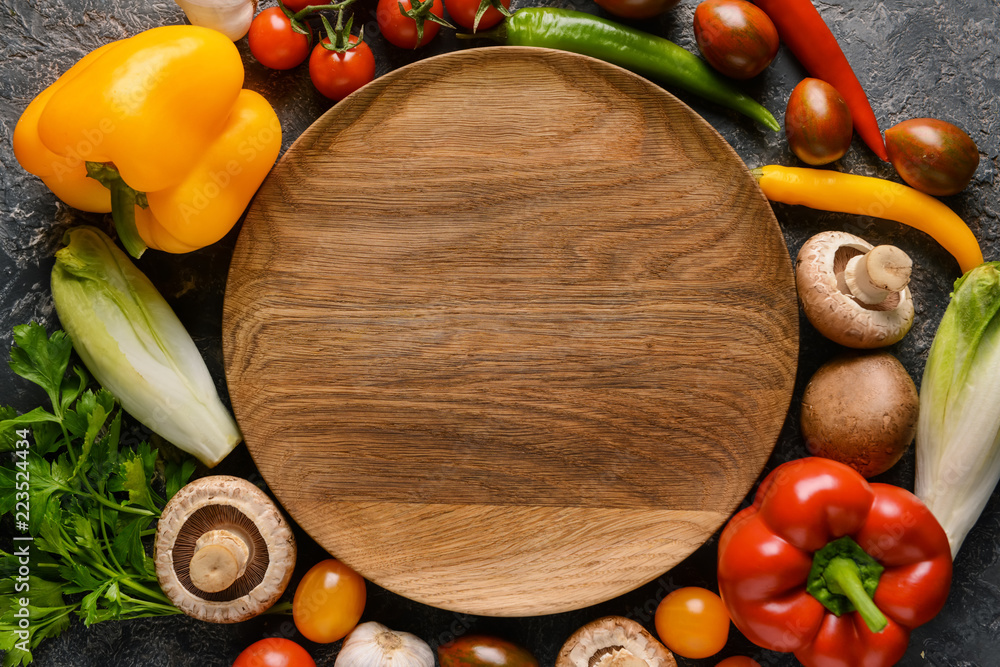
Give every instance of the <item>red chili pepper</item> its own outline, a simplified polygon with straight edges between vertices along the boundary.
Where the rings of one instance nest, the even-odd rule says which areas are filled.
[[[810,0],[752,0],[765,12],[775,25],[782,40],[811,75],[832,85],[842,95],[850,110],[855,130],[876,155],[884,161],[888,161],[888,156],[878,123],[868,99],[862,87],[832,32]]]
[[[932,619],[944,605],[951,583],[952,559],[946,534],[928,509],[908,490],[885,484],[870,484],[850,467],[828,459],[808,458],[780,465],[761,484],[752,506],[736,514],[724,530],[719,541],[718,574],[720,592],[735,625],[753,642],[772,651],[791,652],[807,667],[889,667],[902,658],[912,629]]]

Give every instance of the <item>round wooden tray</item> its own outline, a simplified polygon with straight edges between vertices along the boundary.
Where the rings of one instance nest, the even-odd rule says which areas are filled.
[[[491,615],[535,615],[574,609],[612,598],[655,578],[696,549],[723,523],[748,492],[773,448],[791,398],[798,348],[797,312],[790,257],[769,206],[736,153],[703,119],[662,89],[617,67],[577,55],[540,49],[498,47],[449,53],[391,72],[323,115],[287,152],[260,190],[242,228],[227,284],[223,333],[227,375],[235,412],[259,470],[292,518],[325,548],[375,583],[414,600],[461,612]]]

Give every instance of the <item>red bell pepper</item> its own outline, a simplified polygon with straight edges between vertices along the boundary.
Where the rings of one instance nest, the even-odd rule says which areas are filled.
[[[835,37],[810,0],[752,0],[756,5],[765,12],[775,25],[781,39],[811,75],[832,85],[843,97],[851,113],[855,130],[876,155],[884,161],[889,161],[883,138],[869,100]]]
[[[952,577],[951,549],[943,529],[927,508],[910,492],[888,484],[870,484],[851,467],[824,458],[807,458],[780,465],[762,482],[752,505],[734,516],[724,530],[719,541],[718,566],[719,591],[737,628],[754,643],[771,650],[793,653],[807,667],[889,667],[904,655],[911,630],[933,618],[945,604]]]

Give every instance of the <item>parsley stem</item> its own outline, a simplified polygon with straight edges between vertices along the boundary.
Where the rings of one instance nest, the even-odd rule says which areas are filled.
[[[165,613],[154,614],[148,614],[151,615],[155,615],[174,614],[181,613],[177,607],[171,604],[162,604],[155,602],[134,598],[123,593],[120,593],[120,596],[128,601],[146,608],[158,610]],[[123,579],[121,583],[126,583]],[[140,617],[139,615],[132,618]]]
[[[145,509],[128,506],[115,502],[100,494],[93,487],[85,473],[80,477],[87,489],[87,493],[64,487],[60,490],[84,496],[88,495],[101,504],[117,511],[159,518],[159,514]],[[75,468],[78,458],[72,446],[72,441],[64,422],[60,420],[60,425],[64,438],[64,443]],[[54,405],[58,417],[62,420],[61,411],[58,405]]]
[[[159,515],[147,509],[124,505],[113,501],[98,493],[91,488],[90,492],[82,491],[61,487],[60,490],[71,493],[79,496],[90,497],[102,505],[111,509],[121,512],[151,517],[159,519]]]
[[[133,578],[122,578],[120,583],[139,593],[141,593],[147,597],[166,604],[159,604],[150,600],[144,600],[143,603],[151,606],[168,607],[174,609],[178,609],[160,589],[154,590],[141,584]]]
[[[98,509],[101,532],[106,548],[105,549],[110,557],[111,562],[119,572],[120,572],[124,575],[125,571],[115,556],[111,541],[108,538],[105,524],[103,507],[99,507]]]

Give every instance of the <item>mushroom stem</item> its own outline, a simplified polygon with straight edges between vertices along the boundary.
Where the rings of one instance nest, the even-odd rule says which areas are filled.
[[[195,550],[190,562],[189,571],[192,583],[200,590],[211,593],[219,592],[228,588],[244,574],[250,555],[250,548],[245,538],[237,532],[225,528],[207,532],[200,536],[196,542]]]
[[[865,304],[878,304],[884,301],[889,295],[905,288],[909,281],[912,268],[912,260],[899,248],[889,245],[879,245],[867,253],[850,259],[844,272],[844,280],[852,296]]]

